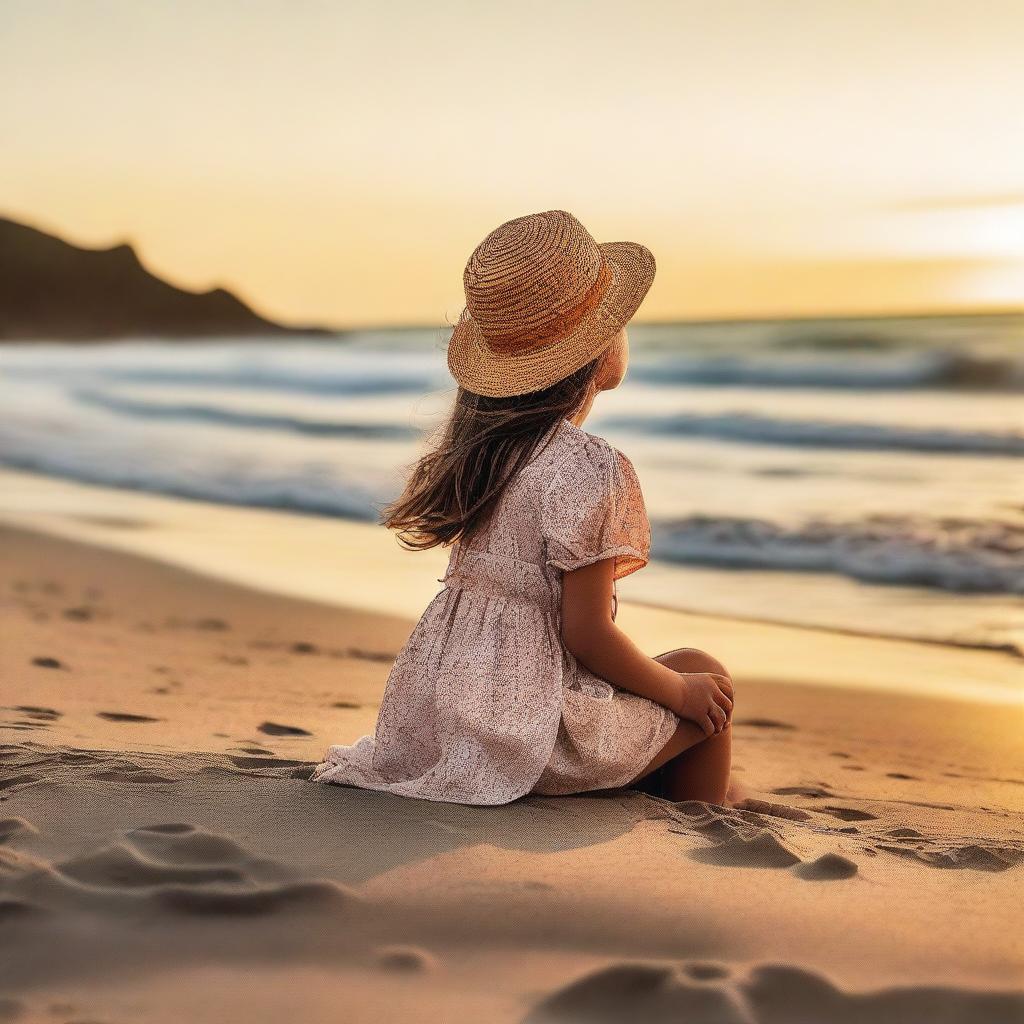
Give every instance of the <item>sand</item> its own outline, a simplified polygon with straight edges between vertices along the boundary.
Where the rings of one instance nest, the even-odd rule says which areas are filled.
[[[306,781],[328,743],[352,741],[371,729],[390,662],[412,625],[397,578],[419,555],[378,561],[378,579],[365,598],[353,574],[320,601],[253,588],[269,580],[240,580],[221,547],[209,565],[221,578],[193,573],[211,533],[246,538],[254,550],[281,525],[273,514],[234,510],[235,527],[199,517],[203,505],[127,495],[122,517],[6,508],[0,540],[0,1019],[63,1021],[435,1021],[942,1022],[1011,1022],[1024,1019],[1024,945],[1020,901],[1024,854],[1024,713],[1017,695],[1022,663],[1006,655],[736,622],[621,604],[620,620],[651,653],[686,644],[711,650],[729,665],[736,681],[735,776],[749,795],[739,807],[664,801],[626,788],[560,799],[527,797],[496,809],[434,803]],[[353,539],[360,531],[312,522],[306,537]],[[381,612],[390,585],[398,614]]]

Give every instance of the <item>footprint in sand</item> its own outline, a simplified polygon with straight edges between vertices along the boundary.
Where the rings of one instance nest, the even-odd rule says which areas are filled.
[[[750,811],[770,816],[799,821],[811,819],[811,814],[801,809],[784,804],[765,801],[753,798],[748,798],[734,804],[736,808]]]
[[[6,710],[14,711],[23,717],[4,721],[0,725],[4,729],[20,731],[40,729],[46,729],[61,717],[61,713],[53,709],[34,706],[21,705],[7,707]]]
[[[725,835],[716,846],[690,851],[689,855],[692,859],[705,863],[737,867],[784,868],[801,863],[801,858],[775,835],[766,830],[759,830],[747,836],[740,833]]]
[[[197,620],[190,624],[194,629],[205,631],[228,631],[231,627],[225,620],[213,617],[208,617]]]
[[[249,647],[253,649],[270,650],[282,650],[288,653],[303,655],[322,655],[342,659],[358,659],[384,663],[392,663],[398,655],[392,652],[366,650],[357,647],[335,648],[323,648],[316,644],[308,641],[298,641],[284,644],[266,640],[255,640],[248,643]]]
[[[974,774],[967,774],[947,771],[942,773],[943,776],[954,778],[964,778],[978,781],[1002,783],[1016,785],[1024,785],[1024,779],[1013,777],[1005,777]]]
[[[269,735],[280,736],[311,736],[312,733],[299,727],[292,726],[271,722],[264,722],[257,727],[259,731]]]
[[[162,721],[162,719],[149,716],[129,713],[113,712],[98,712],[97,716],[109,721],[129,723],[150,723]]]
[[[244,847],[229,836],[208,832],[188,823],[180,822],[171,822],[141,826],[126,833],[126,841],[150,859],[164,863],[179,864],[235,864],[243,861],[249,856]]]
[[[88,622],[93,620],[97,610],[90,606],[79,606],[64,609],[62,614],[64,618],[71,621],[84,622]]]
[[[359,709],[362,705],[356,702],[350,701],[339,701],[331,704],[331,708],[346,709]]]
[[[812,861],[802,863],[794,867],[794,873],[804,879],[814,881],[843,879],[852,877],[858,873],[858,867],[855,861],[842,855],[831,853],[827,853]]]
[[[627,1022],[714,1021],[723,1024],[754,1024],[746,1012],[742,995],[726,978],[701,979],[682,969],[651,963],[618,964],[595,971],[546,998],[527,1015],[522,1024],[567,1024],[585,1021],[589,1024],[623,1024]]]
[[[827,813],[840,819],[846,821],[858,821],[877,820],[877,815],[857,809],[831,805],[827,805],[820,808],[821,813]]]
[[[436,965],[434,958],[426,951],[416,946],[400,945],[391,945],[382,947],[375,951],[376,963],[383,969],[397,973],[423,973],[433,969]]]
[[[332,656],[358,659],[384,663],[388,663],[392,662],[396,659],[397,655],[391,652],[371,651],[355,647],[349,647],[339,651],[332,651]]]
[[[895,829],[890,830],[885,833],[888,837],[903,839],[925,839],[924,835],[917,830],[909,827],[900,827]]]
[[[27,717],[41,721],[53,722],[62,717],[62,713],[54,709],[44,707],[25,705],[20,705],[9,708],[22,713]]]
[[[890,772],[886,773],[887,777],[895,779],[910,780],[920,781],[918,777],[905,773],[899,772]]]
[[[0,779],[0,791],[9,790],[13,792],[20,788],[24,788],[42,781],[41,777],[34,774],[26,773]]]
[[[753,805],[774,810],[797,810],[754,800],[745,800],[744,806],[728,809],[695,801],[674,805],[687,815],[687,819],[678,819],[683,828],[669,827],[669,831],[684,834],[698,833],[715,841],[712,846],[690,851],[686,855],[700,862],[724,866],[784,869],[791,868],[798,877],[811,881],[837,880],[851,877],[858,872],[857,863],[837,853],[827,853],[808,863],[767,825],[763,810],[759,814],[748,809]],[[802,816],[792,820],[806,820],[812,817],[805,812],[798,812]]]
[[[164,887],[153,896],[164,907],[181,913],[201,915],[254,915],[293,908],[334,913],[337,908],[352,906],[362,900],[358,895],[340,884],[323,880],[294,880],[292,868],[268,858],[255,856],[230,836],[207,832],[187,823],[171,822],[140,827],[127,834],[126,841],[142,853],[148,862],[192,868],[199,864],[236,873],[245,888],[220,884]]]
[[[170,822],[137,827],[105,847],[48,866],[53,882],[43,898],[61,903],[88,901],[93,908],[118,913],[143,901],[167,912],[204,917],[223,916],[250,916],[281,912],[320,913],[333,917],[362,903],[362,897],[345,886],[323,879],[295,879],[294,870],[284,863],[253,854],[229,836],[206,832],[188,823]],[[20,902],[17,879],[10,903]],[[32,872],[27,872],[25,885],[31,885]]]
[[[595,971],[549,995],[528,1013],[522,1024],[567,1024],[586,1020],[590,1024],[625,1024],[634,1022],[713,1021],[717,1024],[769,1024],[780,1021],[841,1021],[848,1022],[949,1020],[968,1021],[1007,1021],[1023,1019],[1024,993],[1017,991],[979,991],[975,989],[934,986],[903,986],[867,992],[844,990],[820,973],[781,963],[760,964],[742,973],[714,963],[710,972],[699,961],[674,965],[644,961],[619,963]]]
[[[797,795],[815,798],[830,797],[835,795],[829,789],[822,786],[790,786],[788,787],[781,787],[771,790],[772,794],[783,795]]]
[[[196,887],[164,886],[154,893],[154,900],[164,908],[179,913],[202,916],[251,916],[289,910],[336,913],[351,906],[358,898],[355,893],[336,883],[328,881],[282,883],[245,891],[216,886]]]
[[[916,860],[933,867],[945,869],[962,869],[997,872],[1004,871],[1024,862],[1024,849],[996,844],[968,843],[959,846],[941,838],[912,846],[900,846],[883,843],[876,844],[875,849],[889,852],[905,858]]]
[[[56,864],[54,868],[64,876],[89,885],[134,889],[174,883],[242,882],[247,880],[246,874],[235,866],[219,864],[184,865],[155,862],[129,842],[112,846]]]
[[[23,836],[36,833],[37,829],[26,819],[19,817],[12,817],[10,818],[0,819],[0,843],[5,843],[18,836]]]
[[[749,719],[736,720],[734,724],[739,725],[768,729],[795,730],[796,726],[792,724],[781,721],[768,718],[747,718]]]
[[[32,664],[37,667],[49,669],[67,669],[66,665],[56,658],[47,656],[40,656],[32,659]]]

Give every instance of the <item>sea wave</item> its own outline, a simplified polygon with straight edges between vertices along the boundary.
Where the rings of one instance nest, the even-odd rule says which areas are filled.
[[[1024,455],[1024,433],[1016,431],[963,430],[810,419],[780,418],[736,411],[721,413],[681,413],[669,416],[621,416],[604,419],[605,427],[649,435],[710,438],[736,442],[800,447],[980,454],[1014,457]],[[336,438],[371,440],[414,440],[420,434],[411,424],[337,419],[225,404],[126,395],[111,391],[82,389],[70,393],[76,403],[118,415],[146,420],[201,423]]]
[[[153,388],[184,388],[221,391],[254,391],[333,396],[417,394],[449,383],[442,356],[425,342],[419,350],[397,353],[386,350],[374,351],[337,341],[312,343],[285,338],[279,341],[248,341],[195,343],[129,342],[106,345],[72,345],[52,343],[4,346],[0,354],[0,373],[12,381],[35,385],[93,388],[117,384]]]
[[[145,419],[207,423],[249,429],[275,430],[321,437],[347,437],[365,440],[396,439],[410,439],[418,436],[418,431],[404,424],[327,420],[281,415],[268,412],[246,411],[217,406],[186,402],[144,401],[107,393],[79,390],[72,395],[77,402],[121,415]]]
[[[220,439],[216,445],[205,441],[206,427],[149,425],[139,429],[111,430],[107,422],[80,422],[60,408],[46,408],[34,419],[0,421],[0,464],[81,482],[208,501],[220,504],[250,506],[328,515],[364,521],[377,519],[379,509],[397,489],[395,477],[386,467],[370,472],[366,466],[346,466],[328,452],[298,452],[283,460],[250,445],[243,436]],[[308,447],[319,442],[302,441]]]
[[[812,520],[788,527],[764,519],[698,515],[652,524],[652,556],[665,561],[717,567],[830,573],[865,582],[925,587],[957,592],[1024,594],[1024,523],[966,518],[930,518],[879,514],[855,521]]]
[[[817,335],[798,325],[753,324],[745,331],[734,325],[669,325],[661,329],[645,324],[631,329],[631,379],[660,386],[680,385],[883,390],[951,389],[1017,392],[1024,390],[1024,358],[1021,353],[1024,321],[1006,326],[999,338],[975,337],[966,325],[952,336],[933,323],[919,337],[853,333],[833,327]],[[315,342],[298,340],[179,343],[133,341],[103,347],[46,343],[4,346],[0,367],[11,378],[78,383],[275,391],[327,395],[416,393],[451,386],[439,333],[427,331],[399,339],[387,333]]]
[[[832,349],[827,351],[811,349],[710,354],[675,354],[634,360],[629,374],[636,380],[655,385],[670,386],[685,385],[890,390],[927,388],[974,389],[1017,392],[1024,389],[1024,361],[1010,356],[969,353],[955,349],[931,350]]]
[[[851,520],[812,519],[787,526],[767,519],[697,515],[676,519],[655,519],[652,525],[652,558],[656,561],[745,569],[819,572],[875,584],[897,584],[964,593],[1024,594],[1024,510],[1007,509],[1002,518],[934,517],[882,514]],[[399,474],[391,467],[368,472],[367,466],[341,464],[330,451],[317,452],[315,438],[300,442],[309,450],[284,460],[241,443],[202,445],[204,427],[148,425],[143,434],[130,430],[114,433],[105,425],[72,429],[55,417],[52,421],[62,440],[57,444],[35,424],[0,423],[0,464],[89,483],[229,504],[279,509],[376,522],[383,507],[400,490]],[[191,440],[179,434],[188,429]]]
[[[377,373],[347,369],[333,372],[323,368],[305,372],[274,366],[224,369],[148,367],[116,368],[85,374],[76,369],[65,373],[70,383],[87,383],[122,384],[163,387],[187,387],[217,390],[251,390],[335,396],[419,394],[441,384],[430,375],[419,371]],[[58,378],[60,370],[32,367],[7,367],[4,371],[7,377],[34,380],[45,379],[52,383]]]
[[[61,458],[53,453],[21,454],[3,456],[0,463],[14,469],[41,473],[83,483],[127,489],[217,503],[325,515],[361,521],[376,521],[381,501],[351,480],[331,478],[324,474],[304,473],[257,473],[238,466],[225,466],[219,475],[198,475],[187,466],[112,464],[108,462]]]
[[[889,450],[1018,456],[1024,455],[1024,433],[1013,431],[958,430],[936,427],[917,427],[811,419],[782,418],[739,412],[723,413],[682,413],[669,416],[623,416],[605,419],[604,423],[613,428],[648,434],[703,437],[748,443],[827,448],[870,450]]]

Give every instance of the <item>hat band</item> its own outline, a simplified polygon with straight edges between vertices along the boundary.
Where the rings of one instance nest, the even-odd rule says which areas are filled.
[[[609,264],[602,255],[601,266],[594,282],[576,305],[542,326],[531,331],[525,331],[512,335],[503,335],[500,339],[486,336],[481,327],[481,336],[486,347],[493,353],[501,355],[517,355],[530,353],[550,342],[554,342],[571,334],[598,305],[612,282],[613,274]]]

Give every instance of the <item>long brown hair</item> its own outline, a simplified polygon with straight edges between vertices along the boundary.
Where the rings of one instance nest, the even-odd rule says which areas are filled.
[[[606,352],[546,389],[514,397],[489,398],[458,388],[452,412],[428,450],[413,467],[403,493],[381,511],[381,524],[397,531],[398,540],[405,548],[423,550],[467,539],[485,524],[507,485],[532,456],[540,442],[554,426],[578,411],[586,402]]]

